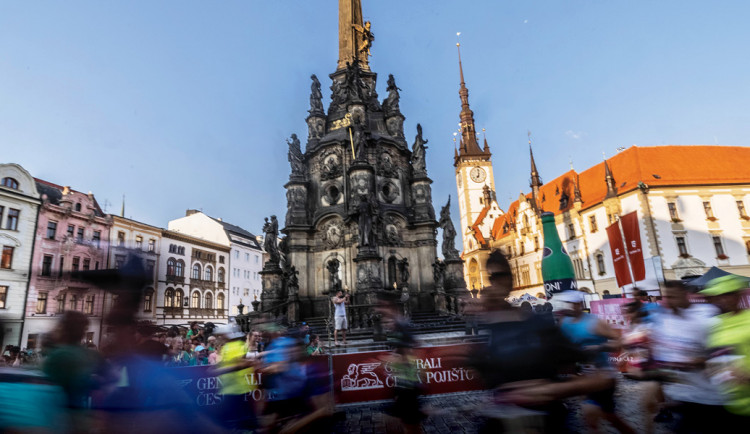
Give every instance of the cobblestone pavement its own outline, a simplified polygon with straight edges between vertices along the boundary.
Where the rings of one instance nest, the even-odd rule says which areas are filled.
[[[488,401],[490,395],[486,392],[466,392],[428,397],[423,398],[424,410],[428,415],[422,424],[422,431],[427,434],[442,434],[477,433],[483,418],[479,414],[482,404]],[[398,426],[383,413],[388,403],[380,402],[376,403],[342,405],[338,409],[342,414],[335,426],[335,433],[364,433],[397,432]],[[617,406],[617,413],[637,432],[643,432],[643,418],[639,413],[640,383],[630,380],[620,379],[615,397]],[[580,398],[565,401],[569,411],[568,424],[572,432],[584,432],[580,411]],[[665,423],[655,423],[655,433],[660,434],[672,432]],[[618,433],[606,422],[601,422],[601,433]]]

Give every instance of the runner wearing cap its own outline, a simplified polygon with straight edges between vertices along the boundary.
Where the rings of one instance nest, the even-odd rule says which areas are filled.
[[[254,361],[245,358],[247,351],[244,340],[245,335],[236,324],[228,324],[217,327],[213,333],[224,337],[227,341],[223,346],[221,352],[221,362],[218,367],[212,370],[212,374],[218,376],[221,382],[222,404],[222,424],[229,429],[236,430],[251,430],[255,428],[256,422],[255,411],[252,399],[245,398],[247,394],[256,390],[255,382],[249,381],[254,373]]]
[[[718,321],[711,327],[708,338],[708,346],[712,351],[712,358],[706,362],[713,381],[720,383],[727,396],[726,409],[743,420],[736,420],[734,426],[744,424],[745,428],[750,417],[750,311],[741,307],[742,291],[748,288],[748,279],[734,275],[728,275],[711,280],[701,294],[707,296],[710,302],[718,307],[723,312],[717,316]]]

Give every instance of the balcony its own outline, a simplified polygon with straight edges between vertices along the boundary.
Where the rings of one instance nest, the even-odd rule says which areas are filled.
[[[220,289],[224,289],[225,287],[225,283],[223,282],[217,282],[217,287]]]
[[[170,307],[161,307],[165,319],[183,318],[188,319],[223,319],[228,317],[228,309],[198,308]]]
[[[171,283],[184,284],[184,280],[185,280],[184,276],[170,275],[166,275],[166,281],[167,283]]]

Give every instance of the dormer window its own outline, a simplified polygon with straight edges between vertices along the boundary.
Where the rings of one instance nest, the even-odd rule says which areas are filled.
[[[1,186],[9,188],[18,190],[18,181],[13,178],[9,177],[6,177],[2,179],[2,183],[0,184]]]
[[[75,211],[80,212],[81,210],[81,205],[80,203],[76,203],[75,206]]]

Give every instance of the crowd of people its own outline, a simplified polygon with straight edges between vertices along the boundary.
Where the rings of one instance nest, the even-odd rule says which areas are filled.
[[[490,285],[464,306],[487,340],[483,350],[459,346],[447,356],[476,371],[493,397],[474,410],[482,416],[480,432],[571,432],[571,405],[580,406],[584,428],[596,433],[608,425],[623,433],[655,431],[655,421],[665,421],[677,433],[744,432],[750,418],[750,311],[743,309],[742,293],[748,281],[733,275],[714,280],[700,293],[700,304],[681,281],[667,281],[658,304],[645,293],[637,293],[623,306],[628,323],[622,330],[586,311],[582,292],[568,291],[554,295],[552,300],[536,310],[529,305],[513,306],[508,300],[513,280],[510,264],[500,252],[492,253],[487,261]],[[130,314],[114,312],[112,330],[100,349],[82,344],[88,321],[85,315],[71,311],[64,314],[40,351],[32,356],[14,346],[5,349],[0,370],[0,399],[13,405],[0,406],[0,432],[70,432],[331,432],[336,416],[327,355],[331,350],[305,322],[290,329],[268,321],[245,333],[234,323],[220,325],[191,323],[189,328],[161,328],[136,322]],[[421,405],[424,386],[416,367],[414,349],[418,344],[396,296],[383,292],[375,306],[393,351],[382,360],[398,379],[391,404],[384,411],[404,432],[417,432],[430,411]],[[184,386],[189,382],[179,375],[201,365],[217,390],[209,412],[199,408]],[[625,416],[620,411],[617,387],[624,377],[637,381],[639,412]],[[330,300],[343,313],[349,297],[340,292]],[[334,329],[345,331],[345,320],[337,319]],[[198,390],[208,389],[207,383],[196,384]]]

